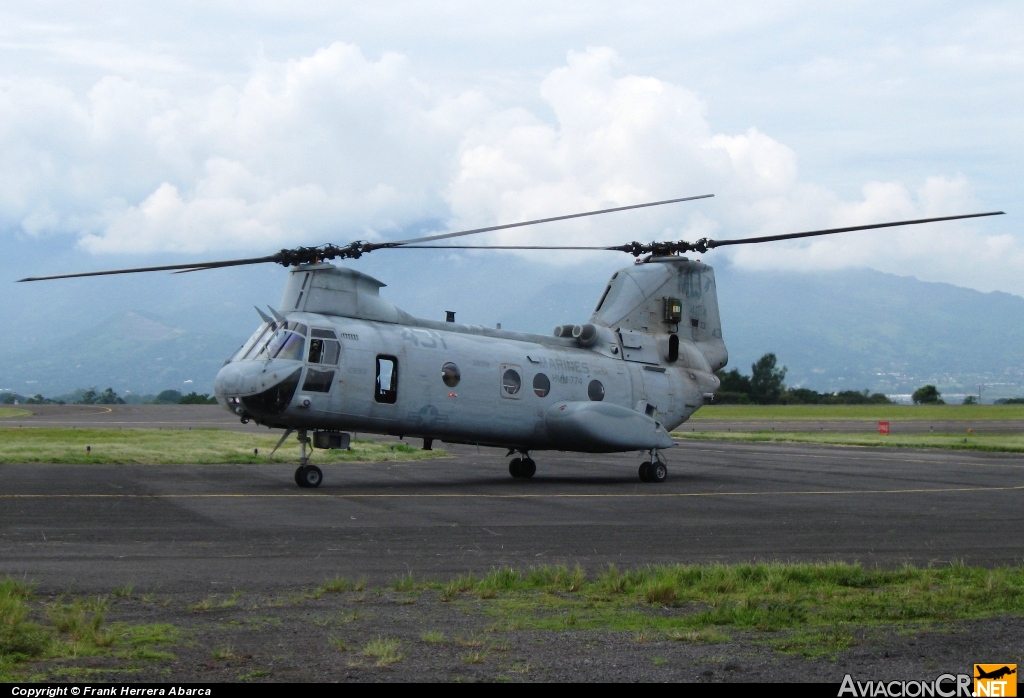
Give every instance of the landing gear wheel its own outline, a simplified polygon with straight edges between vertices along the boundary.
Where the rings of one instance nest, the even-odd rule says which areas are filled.
[[[639,467],[639,472],[638,470],[639,477],[642,482],[651,482],[651,475],[652,463],[648,462],[643,462]]]
[[[296,479],[300,487],[309,488],[318,488],[322,481],[322,472],[317,466],[307,465],[299,468],[296,473]]]
[[[509,472],[512,477],[517,478],[522,477],[522,466],[523,462],[521,458],[515,458],[510,461],[509,466]]]
[[[665,464],[660,462],[655,462],[650,464],[650,467],[648,471],[649,475],[649,482],[658,483],[664,482],[667,477],[667,468]]]
[[[519,477],[526,479],[533,477],[536,471],[536,463],[530,458],[525,458],[521,461]]]

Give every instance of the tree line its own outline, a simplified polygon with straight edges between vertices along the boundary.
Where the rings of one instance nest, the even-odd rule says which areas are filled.
[[[216,398],[210,395],[193,392],[184,394],[176,390],[165,390],[155,395],[131,395],[126,398],[118,395],[110,386],[101,392],[94,388],[81,388],[68,394],[52,398],[45,397],[40,394],[26,396],[16,393],[6,393],[0,396],[0,404],[96,404],[101,405],[128,404],[217,404]]]
[[[776,354],[766,353],[752,365],[750,376],[741,374],[738,368],[728,371],[721,370],[716,373],[721,382],[721,389],[715,394],[714,404],[893,404],[884,393],[851,390],[821,393],[807,388],[790,388],[785,385],[786,366],[779,367]],[[935,385],[926,385],[915,390],[911,397],[914,404],[946,404]],[[963,404],[978,404],[974,396],[967,396]],[[1016,403],[1017,398],[997,402]]]

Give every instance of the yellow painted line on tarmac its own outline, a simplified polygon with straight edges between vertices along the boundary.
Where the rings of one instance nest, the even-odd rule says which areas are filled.
[[[265,494],[210,493],[188,494],[12,494],[0,495],[0,499],[226,499],[273,499],[296,498],[355,499],[587,499],[732,497],[829,495],[916,494],[1015,491],[1024,491],[1024,485],[995,487],[971,487],[835,490],[751,491],[671,493],[656,493],[576,494],[568,493],[532,494],[437,493],[407,494],[384,493],[380,494],[285,493]]]

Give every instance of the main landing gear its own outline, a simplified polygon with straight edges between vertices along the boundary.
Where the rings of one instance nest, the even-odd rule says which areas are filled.
[[[536,472],[536,464],[528,455],[527,451],[520,451],[522,457],[517,457],[512,459],[509,464],[509,472],[512,477],[527,479],[532,478]],[[509,451],[509,455],[516,452],[513,448]]]
[[[649,483],[660,483],[665,481],[667,477],[667,465],[664,459],[660,454],[657,449],[650,450],[651,459],[641,464],[639,468],[639,477],[642,482]]]
[[[304,488],[316,488],[321,484],[323,477],[322,472],[317,466],[308,464],[309,458],[307,450],[310,440],[305,430],[299,430],[298,437],[301,447],[300,465],[295,472],[295,481],[298,486]]]

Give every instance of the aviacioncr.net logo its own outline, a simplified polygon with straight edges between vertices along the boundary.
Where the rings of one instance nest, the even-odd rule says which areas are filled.
[[[970,674],[942,674],[932,681],[910,680],[878,681],[856,681],[847,673],[842,681],[838,697],[851,696],[858,698],[875,698],[879,697],[900,698],[971,698],[973,694]]]
[[[974,664],[974,688],[973,695],[979,698],[997,697],[1002,698],[1011,698],[1017,696],[1017,664]]]

